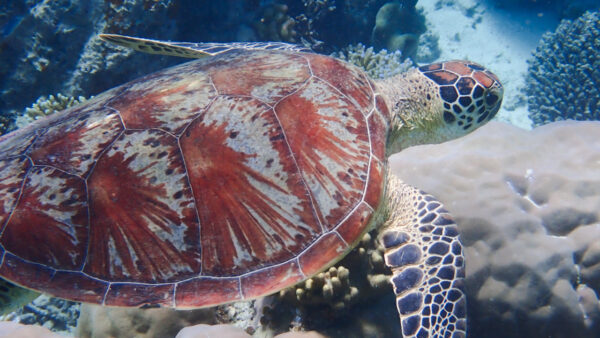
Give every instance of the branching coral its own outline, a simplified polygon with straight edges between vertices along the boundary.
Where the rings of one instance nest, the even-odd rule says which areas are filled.
[[[569,119],[580,120],[600,120],[600,12],[588,12],[576,20],[564,20],[554,33],[548,33],[544,35],[534,54],[534,58],[530,61],[527,91],[530,115],[535,127],[553,121]]]
[[[373,47],[366,48],[365,46],[359,43],[355,45],[351,45],[345,48],[340,52],[332,54],[332,56],[340,58],[353,64],[361,68],[372,78],[376,79],[389,77],[409,70],[413,65],[412,61],[409,59],[402,61],[402,53],[399,51],[389,52],[384,49],[376,53],[374,52]]]
[[[31,107],[25,109],[24,113],[16,118],[16,126],[20,128],[40,118],[81,103],[88,99],[80,95],[78,98],[68,96],[58,93],[56,96],[52,95],[39,97]]]

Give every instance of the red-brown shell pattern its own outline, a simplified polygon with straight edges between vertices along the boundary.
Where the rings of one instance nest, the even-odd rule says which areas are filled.
[[[268,51],[230,53],[173,67],[147,76],[111,90],[91,100],[0,139],[0,207],[2,256],[0,275],[19,284],[65,298],[108,305],[137,306],[148,304],[176,307],[197,307],[260,296],[297,283],[318,271],[347,251],[364,231],[383,191],[385,142],[390,117],[384,101],[363,73],[340,61],[321,55]]]

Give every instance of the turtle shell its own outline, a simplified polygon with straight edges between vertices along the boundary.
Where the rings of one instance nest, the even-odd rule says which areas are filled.
[[[1,276],[20,285],[71,300],[119,306],[157,305],[184,308],[206,306],[265,295],[304,280],[342,257],[365,231],[383,193],[385,141],[390,115],[373,83],[361,71],[336,59],[314,54],[274,51],[233,51],[219,56],[185,63],[122,85],[79,105],[0,138],[0,166]]]

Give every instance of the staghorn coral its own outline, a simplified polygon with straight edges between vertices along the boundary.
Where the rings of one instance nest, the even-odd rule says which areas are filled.
[[[373,47],[366,48],[364,45],[359,43],[359,44],[348,46],[341,51],[333,54],[331,56],[340,58],[361,68],[372,78],[377,79],[384,78],[408,71],[413,65],[412,61],[409,59],[402,61],[402,55],[400,51],[389,52],[384,49],[378,52],[374,52]]]
[[[458,223],[466,255],[466,277],[470,335],[477,337],[596,337],[600,327],[600,244],[600,210],[600,179],[598,172],[600,122],[561,121],[527,131],[503,123],[491,122],[466,137],[439,145],[412,147],[390,158],[391,170],[409,183],[435,195],[442,201]]]
[[[23,114],[17,117],[15,123],[17,128],[21,128],[38,119],[79,104],[86,101],[88,98],[81,96],[77,98],[68,96],[59,93],[55,95],[43,96],[39,97],[31,107],[26,108]]]
[[[530,116],[535,127],[554,121],[567,119],[582,120],[600,120],[600,12],[588,12],[576,20],[563,20],[555,32],[544,34],[530,62],[527,83],[527,91]]]

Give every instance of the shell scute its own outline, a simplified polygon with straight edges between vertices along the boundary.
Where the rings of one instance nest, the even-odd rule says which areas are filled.
[[[314,199],[319,217],[326,229],[332,229],[362,198],[368,171],[370,152],[370,145],[365,118],[360,110],[328,84],[318,79],[311,79],[307,85],[297,92],[279,102],[275,109],[298,165]]]
[[[213,103],[209,109],[187,129],[181,139],[181,143],[191,184],[197,201],[202,201],[198,209],[202,234],[203,270],[207,275],[221,276],[241,274],[263,266],[277,263],[293,257],[319,235],[321,230],[315,217],[311,202],[291,155],[281,127],[278,123],[272,108],[253,98],[222,96]]]
[[[119,115],[111,109],[106,107],[96,107],[82,106],[81,109],[75,109],[69,114],[62,121],[51,126],[37,138],[33,145],[28,149],[27,153],[36,165],[48,165],[78,176],[86,177],[98,156],[124,129]]]
[[[175,298],[175,306],[179,308],[191,308],[196,307],[200,304],[207,306],[242,300],[240,289],[240,278],[224,278],[200,277],[183,282],[177,283]]]
[[[307,276],[313,275],[322,270],[323,268],[336,261],[350,248],[341,238],[336,232],[330,232],[321,237],[308,249],[298,258],[302,272]]]
[[[387,139],[387,131],[389,127],[389,121],[385,117],[385,116],[379,109],[375,109],[368,119],[369,125],[369,134],[371,142],[371,151],[374,156],[380,160],[385,160],[385,147]]]
[[[170,71],[155,73],[137,80],[125,87],[122,92],[107,104],[119,112],[127,129],[137,129],[158,128],[178,135],[210,102],[218,94],[212,84],[208,75],[199,71],[201,63],[189,63],[177,72]],[[186,72],[193,72],[195,76],[181,76]]]
[[[175,138],[158,130],[127,131],[114,142],[98,161],[88,180],[90,195],[90,241],[85,272],[102,279],[113,281],[162,282],[169,281],[200,273],[200,262],[199,229],[194,201],[187,178],[182,156]]]
[[[367,229],[368,222],[373,212],[373,208],[363,201],[350,216],[341,223],[336,229],[339,234],[347,243],[351,244],[362,238],[361,236]]]
[[[0,275],[20,285],[23,285],[38,290],[42,290],[55,296],[76,301],[87,302],[101,304],[105,293],[108,287],[108,283],[93,279],[78,272],[58,271],[42,265],[26,261],[8,252],[4,255],[0,269]]]
[[[104,305],[126,306],[133,307],[139,307],[145,305],[158,305],[170,307],[173,306],[174,292],[174,284],[149,285],[135,284],[124,284],[114,283],[111,284],[104,301]]]
[[[299,268],[298,263],[294,260],[292,260],[280,265],[272,267],[268,269],[260,270],[244,276],[241,279],[241,287],[242,293],[245,298],[254,298],[269,293],[270,290],[284,288],[290,285],[293,285],[301,281],[305,278]]]
[[[85,184],[81,178],[71,175],[50,167],[41,167],[35,166],[29,171],[23,187],[21,195],[0,237],[0,243],[8,251],[24,259],[51,267],[74,270],[82,267],[88,238],[88,221],[87,194]]]
[[[253,96],[269,105],[273,105],[283,97],[297,90],[311,76],[307,61],[301,55],[286,53],[233,53],[224,57],[206,68],[211,77],[214,84],[220,94],[230,95]]]
[[[0,230],[3,229],[17,201],[21,191],[24,180],[31,166],[31,161],[24,156],[22,156],[3,160],[0,160],[0,196],[3,196],[0,200]]]
[[[326,81],[339,91],[348,99],[353,102],[360,111],[366,116],[373,109],[373,90],[369,80],[364,73],[354,66],[333,58],[317,54],[308,54],[305,56],[309,59],[312,72],[317,77]]]

